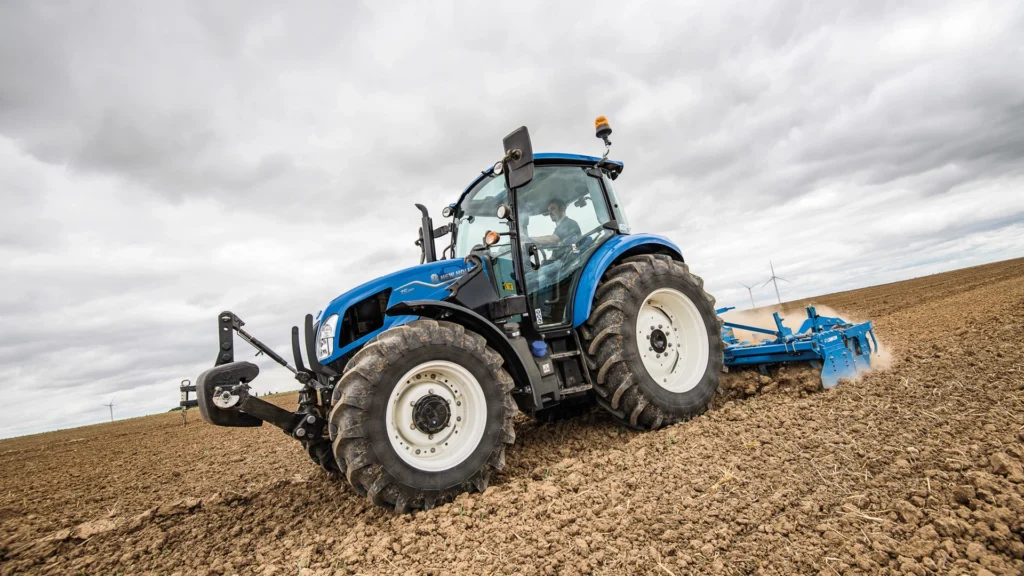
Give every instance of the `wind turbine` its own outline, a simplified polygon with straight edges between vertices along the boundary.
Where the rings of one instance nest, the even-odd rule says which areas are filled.
[[[110,414],[111,422],[113,422],[114,421],[113,416],[113,405],[114,405],[113,401],[114,397],[112,397],[110,403],[106,404],[102,404],[102,406],[107,406],[110,410]]]
[[[750,297],[752,308],[756,308],[752,294],[752,287],[754,286],[749,286],[741,282],[740,283],[741,285],[748,289],[748,293]]]
[[[765,286],[769,283],[773,283],[776,291],[778,302],[780,305],[782,304],[776,280],[781,280],[785,282],[791,282],[783,278],[776,276],[774,270],[773,265],[770,260],[770,265],[772,273],[772,276],[765,282],[763,286]]]

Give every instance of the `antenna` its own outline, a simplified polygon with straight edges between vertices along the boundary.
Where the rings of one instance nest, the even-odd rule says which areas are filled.
[[[107,404],[102,404],[102,406],[106,406],[109,408],[111,421],[112,422],[114,421],[113,416],[113,408],[114,402],[113,404],[114,397],[112,397],[110,402]]]
[[[752,309],[757,307],[756,306],[752,295],[752,287],[754,286],[749,286],[741,282],[740,283],[741,285],[748,289],[748,293],[750,297],[752,308]]]
[[[769,283],[773,283],[775,288],[779,305],[782,304],[776,280],[781,280],[785,282],[791,282],[783,278],[776,276],[773,266],[772,262],[770,260],[770,264],[772,275],[762,286],[765,286]]]

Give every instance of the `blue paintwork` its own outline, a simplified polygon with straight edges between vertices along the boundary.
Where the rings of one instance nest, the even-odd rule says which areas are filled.
[[[448,295],[446,287],[470,267],[460,259],[450,259],[412,267],[377,278],[361,285],[335,298],[322,312],[321,318],[327,318],[333,314],[338,314],[341,319],[349,306],[385,289],[392,288],[392,292],[388,303],[388,307],[400,302],[416,300],[440,300]],[[412,321],[416,316],[385,316],[384,326],[340,348],[336,346],[333,354],[321,362],[325,364],[332,362],[347,353],[360,347],[386,329]],[[338,321],[337,325],[339,333],[342,323]],[[337,343],[338,332],[334,336]]]
[[[579,280],[574,298],[573,313],[573,327],[578,327],[584,323],[589,316],[593,299],[600,279],[609,266],[620,256],[631,249],[645,247],[667,249],[677,258],[682,261],[681,249],[669,239],[658,235],[641,233],[629,235],[617,235],[604,242],[593,254],[584,269]]]
[[[536,153],[534,156],[534,164],[538,165],[577,164],[583,166],[589,166],[596,165],[601,159],[597,157],[583,155],[563,153]],[[486,169],[466,187],[455,204],[461,203],[466,194],[483,179],[490,176],[493,171],[493,165]],[[605,164],[611,164],[619,167],[619,173],[623,169],[624,165],[621,161],[605,160]]]
[[[853,379],[859,374],[870,370],[871,355],[878,350],[871,321],[855,325],[840,318],[818,316],[813,305],[806,308],[808,316],[796,333],[784,326],[778,313],[773,314],[776,330],[760,328],[729,322],[723,323],[722,336],[726,346],[724,361],[727,366],[756,366],[763,369],[767,365],[800,361],[820,362],[822,366],[821,380],[825,389],[835,387],[842,378]],[[734,328],[774,335],[774,339],[765,339],[758,343],[740,341],[733,332]],[[732,308],[716,309],[718,315]]]

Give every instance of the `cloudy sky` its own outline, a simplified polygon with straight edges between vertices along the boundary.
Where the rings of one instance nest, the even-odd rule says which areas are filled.
[[[104,421],[112,397],[117,418],[163,411],[176,405],[178,381],[194,377],[214,360],[216,312],[232,309],[267,343],[286,351],[291,325],[363,280],[416,263],[417,200],[437,211],[501,153],[500,138],[518,125],[529,125],[536,150],[600,154],[591,119],[601,113],[613,122],[613,155],[627,166],[617,185],[635,228],[672,237],[721,304],[749,305],[741,283],[764,282],[774,261],[785,299],[831,292],[1024,255],[1024,6],[1018,1],[914,2],[598,3],[450,3],[328,2],[14,2],[0,3],[0,402],[0,437]],[[284,390],[294,383],[283,369],[266,368],[256,384],[259,391]],[[771,287],[754,291],[761,304],[774,299]]]

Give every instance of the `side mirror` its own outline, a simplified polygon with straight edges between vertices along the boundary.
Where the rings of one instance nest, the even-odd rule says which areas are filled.
[[[507,187],[511,190],[525,185],[532,181],[534,174],[534,159],[531,140],[527,128],[523,126],[508,134],[503,140],[505,155],[504,161],[507,168],[505,174]]]

